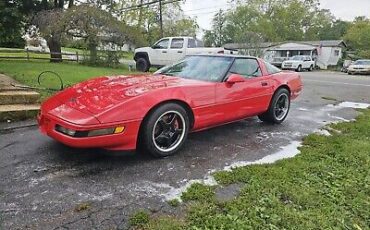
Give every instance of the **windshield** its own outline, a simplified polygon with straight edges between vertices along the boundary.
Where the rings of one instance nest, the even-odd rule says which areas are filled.
[[[370,65],[370,60],[359,60],[355,62],[354,61],[354,65]]]
[[[175,76],[183,78],[198,80],[207,81],[221,81],[223,77],[224,77],[230,66],[233,61],[233,57],[203,56],[189,56],[183,60],[178,63],[171,66],[164,67],[156,72],[155,74],[162,74],[171,76]]]
[[[302,61],[306,58],[303,56],[294,56],[289,59],[292,60]]]

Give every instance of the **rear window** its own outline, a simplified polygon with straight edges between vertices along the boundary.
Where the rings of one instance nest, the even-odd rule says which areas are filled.
[[[183,48],[184,43],[184,39],[182,38],[173,38],[171,42],[171,49],[179,49]]]
[[[281,72],[281,70],[275,66],[269,63],[264,61],[265,66],[268,73],[269,74],[273,74]]]

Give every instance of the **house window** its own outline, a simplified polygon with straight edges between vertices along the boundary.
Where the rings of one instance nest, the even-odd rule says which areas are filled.
[[[339,56],[340,52],[339,50],[335,50],[334,53],[335,56]]]

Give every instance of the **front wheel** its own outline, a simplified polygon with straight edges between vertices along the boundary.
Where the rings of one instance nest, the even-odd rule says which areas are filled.
[[[290,108],[290,96],[289,91],[285,88],[280,88],[274,95],[271,101],[270,105],[268,109],[264,114],[260,115],[259,114],[259,119],[263,121],[268,123],[279,124],[283,122],[286,118],[289,112]]]
[[[314,68],[312,64],[309,69],[309,71],[313,71]]]
[[[138,58],[136,62],[136,68],[138,71],[145,72],[149,71],[150,67],[149,61],[145,58]]]
[[[141,139],[139,148],[144,150],[148,152],[155,157],[164,157],[172,155],[176,153],[183,145],[187,137],[189,129],[189,118],[185,109],[181,106],[175,103],[169,103],[161,106],[154,110],[144,122],[140,133]]]
[[[298,72],[302,72],[302,67],[303,66],[299,65],[296,71]]]

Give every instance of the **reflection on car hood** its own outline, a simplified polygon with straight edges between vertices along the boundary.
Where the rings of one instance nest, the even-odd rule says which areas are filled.
[[[59,101],[70,107],[86,113],[97,114],[118,104],[137,96],[160,89],[170,87],[200,83],[198,81],[160,75],[135,75],[133,76],[110,76],[97,78],[86,81],[69,88],[56,96]]]

